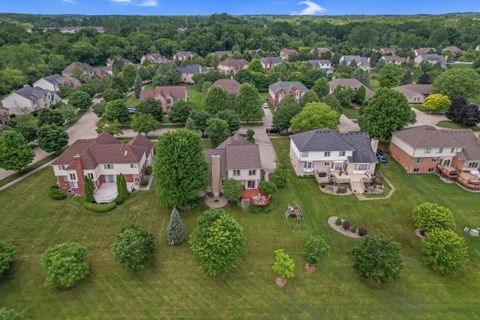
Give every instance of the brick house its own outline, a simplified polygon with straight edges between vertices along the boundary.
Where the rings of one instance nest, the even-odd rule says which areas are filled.
[[[227,75],[231,74],[235,74],[239,71],[248,67],[249,63],[247,60],[243,59],[237,59],[229,58],[225,60],[218,64],[217,68],[219,72]]]
[[[194,64],[192,65],[188,65],[184,67],[177,67],[177,71],[180,75],[181,81],[185,83],[193,84],[196,82],[193,80],[193,76],[198,73],[207,73],[208,69],[205,67],[198,64]]]
[[[116,175],[124,174],[129,192],[138,189],[148,167],[153,163],[153,143],[143,136],[139,134],[125,145],[108,133],[103,133],[93,139],[80,139],[75,142],[58,157],[52,164],[53,170],[59,187],[73,194],[81,196],[85,195],[85,177],[88,176],[93,180],[95,200],[99,203],[113,202],[118,195],[116,185]]]
[[[148,98],[152,98],[159,102],[164,113],[168,113],[175,102],[179,100],[187,101],[188,97],[187,94],[187,90],[185,86],[158,86],[152,89],[147,89],[143,88],[140,94],[139,100],[142,101]]]
[[[274,68],[274,67],[279,65],[283,63],[283,61],[281,57],[263,57],[259,59],[262,65],[264,72],[267,72]]]
[[[292,96],[296,100],[294,101],[300,102],[301,99],[306,92],[309,91],[302,83],[298,82],[291,82],[279,81],[269,86],[269,90],[268,97],[270,103],[275,107],[277,107],[285,96],[288,95]]]
[[[287,59],[291,56],[298,55],[298,51],[294,49],[284,48],[280,50],[280,58],[283,60],[289,60]]]
[[[74,71],[78,69],[81,73],[83,79],[87,81],[88,81],[95,77],[101,77],[108,76],[107,72],[98,68],[93,67],[90,65],[85,63],[77,62],[73,62],[73,63],[67,66],[62,72],[62,76],[74,77],[75,73]],[[82,80],[82,79],[78,79],[78,80]]]

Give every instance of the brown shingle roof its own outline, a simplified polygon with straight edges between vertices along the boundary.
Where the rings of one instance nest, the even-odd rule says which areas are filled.
[[[170,97],[177,99],[186,99],[187,95],[187,93],[186,86],[158,86],[153,89],[142,89],[139,100],[142,101],[147,98],[154,98],[159,95],[165,98]]]
[[[249,63],[247,60],[243,59],[238,59],[228,58],[219,64],[219,65],[240,69],[249,64]]]
[[[234,79],[219,79],[211,86],[216,86],[221,88],[225,90],[230,94],[235,95],[239,93],[241,84],[236,80]]]

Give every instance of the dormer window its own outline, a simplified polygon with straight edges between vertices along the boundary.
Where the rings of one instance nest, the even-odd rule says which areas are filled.
[[[451,153],[455,153],[456,148],[455,150],[455,148],[451,148]]]
[[[58,168],[58,170],[65,170],[65,165],[59,165]]]
[[[339,154],[339,156],[343,157],[344,155],[345,157],[346,153],[345,151],[340,151]]]
[[[112,164],[104,164],[104,169],[109,170],[110,170],[114,168],[114,165]]]
[[[438,153],[442,153],[443,152],[443,148],[439,148],[437,152]]]
[[[425,154],[430,154],[432,150],[431,148],[426,148],[425,150]]]
[[[305,158],[309,156],[309,152],[302,152],[301,155],[302,158]]]
[[[326,151],[324,154],[325,157],[330,157],[331,153],[330,151]]]

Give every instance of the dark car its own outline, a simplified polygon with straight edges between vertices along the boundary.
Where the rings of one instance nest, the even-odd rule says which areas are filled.
[[[377,158],[380,163],[384,164],[388,163],[388,161],[385,155],[382,151],[378,151],[376,154]]]
[[[276,134],[280,133],[278,129],[274,128],[266,128],[266,133],[269,134]]]

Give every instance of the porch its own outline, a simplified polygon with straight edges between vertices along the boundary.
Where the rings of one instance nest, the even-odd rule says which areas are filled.
[[[480,174],[477,170],[473,170],[469,172],[463,171],[458,172],[455,168],[448,166],[443,166],[438,164],[436,168],[438,173],[442,178],[450,180],[455,182],[464,188],[473,191],[480,191]]]
[[[342,171],[336,170],[328,169],[324,171],[314,171],[315,178],[319,184],[331,183],[338,184],[349,184],[351,189],[353,193],[365,193],[365,188],[364,181],[370,181],[372,178],[371,174],[367,171],[359,173],[350,173]]]
[[[112,202],[116,199],[118,195],[117,191],[117,187],[115,183],[104,183],[95,191],[94,195],[95,201],[98,203],[108,203]]]

